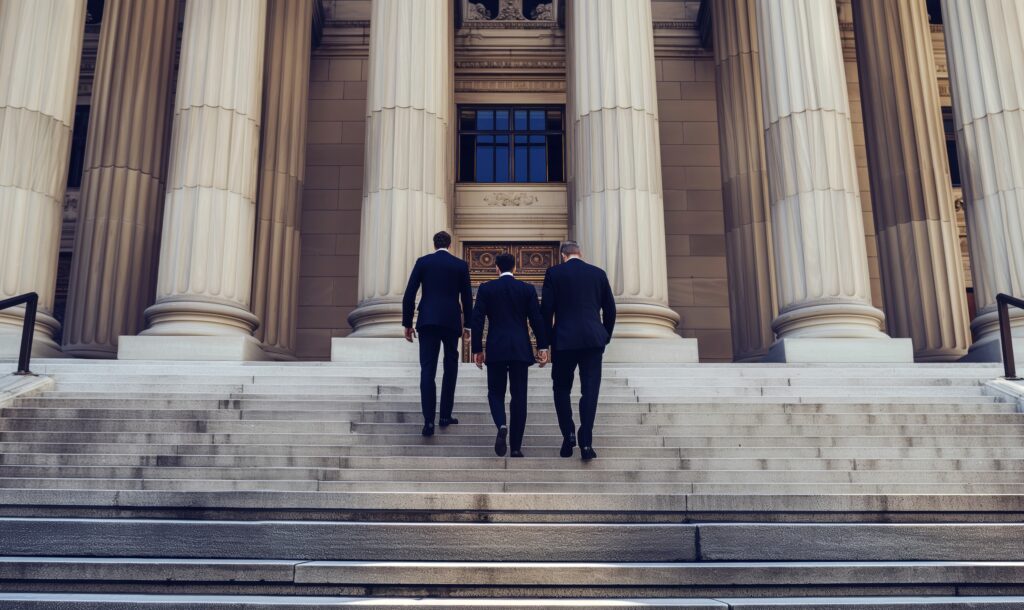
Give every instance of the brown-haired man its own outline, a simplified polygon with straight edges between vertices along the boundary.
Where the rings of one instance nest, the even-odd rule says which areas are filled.
[[[416,262],[410,276],[404,296],[402,322],[405,329],[405,338],[411,343],[418,333],[419,341],[421,407],[424,418],[423,436],[432,436],[434,432],[434,420],[437,407],[436,385],[435,381],[439,351],[443,345],[444,355],[439,424],[442,428],[459,422],[452,415],[459,362],[458,345],[461,336],[468,337],[472,311],[472,295],[468,264],[450,252],[451,236],[442,230],[433,236],[435,252],[421,257]],[[416,295],[422,287],[422,294],[418,308],[415,330],[412,326]]]

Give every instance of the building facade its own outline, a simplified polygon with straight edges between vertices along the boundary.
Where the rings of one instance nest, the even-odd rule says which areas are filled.
[[[34,290],[42,296],[35,345],[38,354],[99,358],[327,359],[334,339],[399,337],[400,301],[410,267],[436,230],[448,229],[479,280],[489,276],[495,253],[512,250],[526,279],[541,278],[561,239],[580,240],[586,258],[607,269],[619,304],[619,337],[640,346],[627,357],[642,360],[647,346],[695,339],[702,360],[869,361],[999,359],[994,294],[1024,292],[1024,7],[1013,0],[480,0],[105,0],[0,0],[0,299]],[[22,313],[0,311],[0,356],[15,353]]]

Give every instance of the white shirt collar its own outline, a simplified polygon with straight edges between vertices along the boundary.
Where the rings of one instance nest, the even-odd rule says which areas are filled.
[[[450,251],[446,248],[439,248],[434,252],[445,252],[450,254]]]
[[[499,278],[502,277],[507,276],[514,277],[514,273],[510,271],[507,271],[500,274]]]

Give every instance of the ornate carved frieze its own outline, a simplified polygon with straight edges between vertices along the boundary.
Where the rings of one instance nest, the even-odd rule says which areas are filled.
[[[519,28],[542,27],[547,28],[558,27],[558,0],[550,0],[549,2],[520,0],[463,0],[462,9],[462,26],[475,28],[482,27]]]
[[[561,80],[544,81],[540,80],[470,80],[458,79],[456,85],[456,92],[481,92],[485,93],[502,92],[519,93],[530,92],[565,93],[565,82]]]
[[[538,198],[535,194],[519,192],[512,193],[506,192],[496,192],[485,195],[483,200],[486,205],[493,207],[525,207],[530,206],[537,202]]]

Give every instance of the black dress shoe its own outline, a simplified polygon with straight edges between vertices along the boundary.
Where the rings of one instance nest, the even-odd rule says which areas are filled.
[[[510,453],[510,457],[515,458],[523,458],[524,456],[521,450],[516,449],[512,449]]]
[[[439,423],[440,427],[444,428],[450,425],[458,424],[459,420],[453,417],[449,417],[447,418],[440,418]]]
[[[588,461],[597,458],[597,454],[592,447],[581,447],[581,459],[584,461]]]
[[[508,433],[507,426],[501,426],[498,430],[495,442],[494,449],[497,456],[505,456],[507,449],[507,444],[506,440]]]
[[[571,436],[564,439],[561,447],[559,455],[563,458],[567,458],[572,457],[573,453],[573,448],[576,444],[575,437]]]
[[[426,437],[430,437],[434,435],[435,426],[433,422],[426,422],[423,427],[422,432],[422,436]]]

